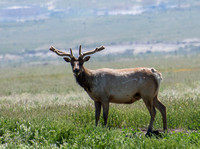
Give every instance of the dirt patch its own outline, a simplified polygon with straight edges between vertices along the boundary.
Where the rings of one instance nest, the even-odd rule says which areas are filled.
[[[186,130],[181,128],[178,128],[174,129],[168,129],[168,133],[177,133],[181,132],[185,133],[196,132],[196,130]],[[146,134],[147,130],[147,128],[139,128],[139,130],[145,134]],[[159,131],[161,133],[165,132],[162,130],[164,129],[157,129],[157,131]]]

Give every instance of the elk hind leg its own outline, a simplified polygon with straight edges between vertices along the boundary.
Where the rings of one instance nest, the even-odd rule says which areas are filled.
[[[163,121],[163,128],[165,132],[167,129],[167,123],[166,112],[166,108],[159,100],[157,96],[155,97],[154,98],[153,103],[156,108],[161,112]]]
[[[146,106],[149,112],[151,117],[149,125],[147,132],[146,136],[147,135],[151,135],[149,134],[153,133],[153,123],[156,115],[156,111],[154,106],[153,105],[153,100],[150,98],[145,98],[143,99]]]

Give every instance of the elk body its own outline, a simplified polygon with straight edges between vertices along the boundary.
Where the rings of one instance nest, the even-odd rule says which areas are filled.
[[[63,52],[52,47],[49,49],[54,52],[60,56],[65,56],[64,59],[67,62],[71,63],[72,69],[77,82],[87,92],[90,97],[94,102],[95,108],[95,114],[96,126],[99,120],[101,111],[101,106],[103,109],[103,113],[104,125],[107,125],[108,114],[109,110],[109,103],[130,104],[138,100],[143,99],[144,102],[149,112],[151,117],[149,126],[147,131],[147,135],[153,133],[153,123],[155,118],[156,112],[155,107],[161,112],[163,120],[163,129],[167,131],[166,109],[164,105],[159,101],[158,96],[160,82],[162,79],[161,73],[160,73],[153,68],[141,68],[119,69],[109,69],[105,68],[96,70],[91,70],[84,67],[83,64],[90,59],[90,56],[86,56],[95,53],[104,49],[104,47],[102,46],[93,50],[86,52],[82,54],[81,51],[81,45],[79,51],[79,57],[77,58],[73,57],[72,49],[70,49],[70,53]]]

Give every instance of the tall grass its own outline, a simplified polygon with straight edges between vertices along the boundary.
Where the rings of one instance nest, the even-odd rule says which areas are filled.
[[[111,104],[110,109],[107,128],[103,126],[103,118],[101,117],[99,126],[95,128],[94,107],[93,103],[83,89],[80,88],[72,77],[71,68],[67,66],[51,65],[32,67],[5,68],[0,70],[0,95],[0,148],[55,148],[59,147],[68,148],[200,148],[200,88],[199,69],[192,68],[199,68],[199,57],[193,57],[193,61],[191,67],[189,67],[187,59],[177,57],[178,64],[175,60],[169,59],[159,58],[149,61],[148,65],[152,65],[156,68],[161,70],[164,78],[161,87],[159,97],[162,102],[167,108],[167,116],[169,133],[164,134],[159,138],[155,137],[147,138],[142,130],[146,129],[150,120],[149,114],[142,100],[130,105],[125,105]],[[145,62],[141,59],[129,60],[119,60],[118,64],[114,63],[110,63],[102,62],[109,67],[117,68],[134,66],[139,65],[143,66]],[[154,124],[154,129],[162,129],[162,117],[158,110]],[[93,62],[92,64],[88,64],[87,67],[94,68],[101,67],[98,62]],[[182,71],[186,68],[191,68],[191,71]]]

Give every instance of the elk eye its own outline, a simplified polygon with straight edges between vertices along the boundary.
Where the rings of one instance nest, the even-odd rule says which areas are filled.
[[[80,65],[83,65],[84,62],[83,59],[79,58],[78,60]]]

